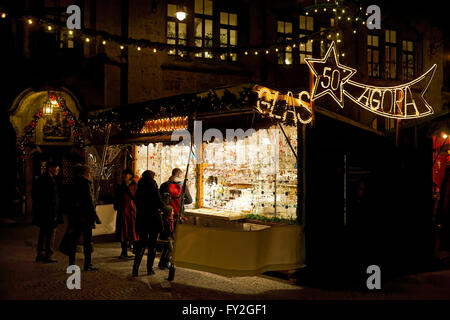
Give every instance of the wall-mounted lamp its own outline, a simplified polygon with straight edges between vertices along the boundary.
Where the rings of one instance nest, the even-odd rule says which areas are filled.
[[[176,17],[179,21],[183,21],[186,17],[187,15],[185,6],[181,3],[176,5]]]

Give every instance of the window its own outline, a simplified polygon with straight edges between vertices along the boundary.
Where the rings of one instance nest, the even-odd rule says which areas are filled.
[[[195,15],[194,22],[195,38],[195,47],[210,48],[213,46],[213,0],[195,0]],[[212,54],[206,50],[205,52],[199,52],[194,55],[197,57],[212,58]]]
[[[292,40],[292,22],[277,21],[277,25],[278,41],[280,43],[287,41]],[[278,64],[288,64],[286,65],[292,64],[292,47],[290,46],[286,46],[285,48],[278,53]]]
[[[379,67],[379,36],[373,35],[368,35],[368,52],[367,56],[368,62],[368,73],[369,77],[373,77],[377,78],[380,76]]]
[[[311,33],[314,29],[314,21],[313,17],[306,16],[302,15],[300,15],[299,22],[299,30],[300,28],[299,36],[300,38]],[[300,59],[300,63],[305,63],[305,58],[312,57],[312,40],[308,40],[305,44],[305,42],[301,42],[299,48]]]
[[[397,79],[397,50],[396,31],[386,30],[385,33],[385,77],[388,79]]]
[[[237,46],[238,38],[238,19],[237,14],[224,12],[220,12],[220,47],[226,48],[230,49]],[[220,60],[226,60],[237,61],[237,54],[234,52],[228,52],[220,55]]]
[[[402,42],[402,65],[403,79],[406,80],[411,80],[414,78],[415,74],[414,70],[415,62],[414,42],[405,40],[403,41]]]
[[[61,49],[65,48],[69,48],[70,49],[74,48],[74,31],[72,30],[67,30],[63,31],[60,31],[60,47]]]
[[[187,52],[180,49],[178,46],[187,46],[187,27],[186,23],[178,21],[176,18],[176,4],[168,4],[167,30],[167,43],[175,46],[174,48],[169,50],[169,54],[183,56],[187,54]]]

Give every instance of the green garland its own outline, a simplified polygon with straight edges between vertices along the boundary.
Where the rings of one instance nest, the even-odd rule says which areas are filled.
[[[248,219],[257,220],[259,221],[273,223],[288,224],[292,225],[293,224],[298,224],[298,221],[293,219],[287,219],[283,218],[273,217],[270,218],[262,215],[250,214],[245,217]]]
[[[188,94],[170,97],[142,103],[122,106],[110,110],[97,113],[90,115],[87,121],[88,126],[92,128],[103,127],[109,123],[117,124],[123,134],[139,134],[144,124],[147,120],[181,116],[191,116],[196,112],[215,112],[235,110],[254,107],[256,105],[257,95],[251,88],[246,88],[237,95],[225,89],[223,94],[220,98],[215,91],[211,91],[205,96],[201,97],[197,94]]]

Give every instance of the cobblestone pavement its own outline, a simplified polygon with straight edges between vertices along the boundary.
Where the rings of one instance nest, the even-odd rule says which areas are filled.
[[[101,269],[97,271],[81,272],[81,290],[69,290],[66,286],[67,257],[56,251],[54,256],[58,261],[57,263],[45,264],[34,262],[38,229],[28,224],[19,224],[9,223],[0,225],[0,299],[6,299],[107,300],[111,299],[132,300],[152,299],[163,300],[181,299],[185,300],[210,299],[281,299],[285,300],[294,299],[450,299],[450,270],[407,276],[383,283],[383,290],[376,291],[362,290],[327,290],[295,285],[287,281],[266,276],[250,277],[226,277],[210,273],[181,268],[177,268],[175,280],[171,282],[166,280],[168,272],[155,269],[156,275],[146,276],[145,256],[142,263],[139,277],[131,278],[132,259],[126,260],[119,259],[120,244],[115,242],[94,243],[93,263]],[[59,243],[64,231],[64,225],[58,229],[56,244]],[[80,252],[77,256],[77,264],[82,265],[84,256]],[[157,255],[155,267],[159,259]]]

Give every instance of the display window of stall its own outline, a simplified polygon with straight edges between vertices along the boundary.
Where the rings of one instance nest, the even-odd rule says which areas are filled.
[[[203,176],[203,207],[213,209],[219,214],[223,212],[236,212],[248,214],[252,214],[289,219],[296,219],[297,203],[297,168],[296,159],[285,137],[278,127],[274,126],[267,129],[261,129],[242,139],[229,139],[232,141],[216,141],[204,144],[203,159],[204,163]],[[286,127],[285,131],[294,149],[297,149],[297,129],[293,127]]]
[[[159,186],[168,180],[171,174],[173,168],[179,168],[185,172],[190,151],[190,147],[181,145],[170,145],[162,143],[150,143],[147,145],[136,146],[137,152],[136,172],[140,177],[145,170],[150,170],[156,173],[155,179],[158,185]],[[191,155],[190,160],[190,165],[188,175],[188,180],[187,185],[193,199],[196,199],[196,174],[194,158]],[[195,204],[193,204],[186,206],[189,207]]]

